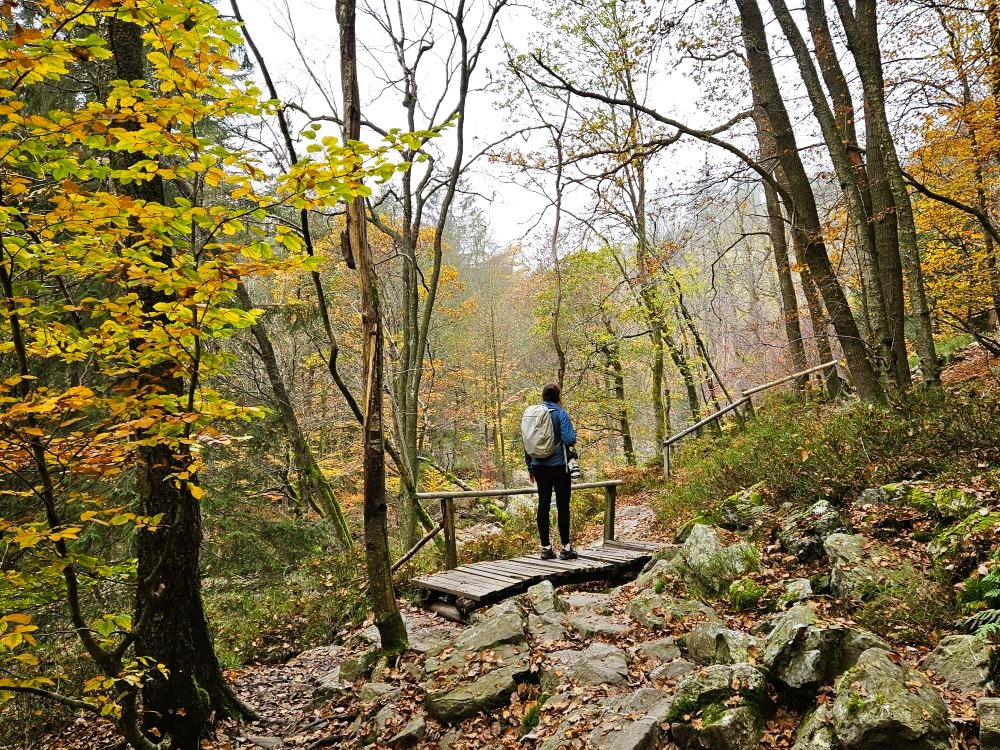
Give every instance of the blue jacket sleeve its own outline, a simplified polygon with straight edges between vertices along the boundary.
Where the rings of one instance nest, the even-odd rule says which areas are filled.
[[[576,445],[577,435],[574,427],[568,414],[565,410],[559,409],[559,420],[560,438],[565,445],[570,446]]]

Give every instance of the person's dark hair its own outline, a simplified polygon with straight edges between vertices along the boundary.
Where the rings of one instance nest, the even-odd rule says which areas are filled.
[[[561,394],[560,387],[555,383],[548,383],[542,387],[542,397],[543,401],[547,401],[555,403],[559,403]]]

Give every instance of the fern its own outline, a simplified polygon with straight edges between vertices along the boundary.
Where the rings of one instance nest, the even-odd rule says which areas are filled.
[[[960,625],[980,637],[993,639],[1000,636],[1000,567],[995,567],[983,577],[972,576],[968,579],[960,597],[965,609],[973,613],[960,620]]]

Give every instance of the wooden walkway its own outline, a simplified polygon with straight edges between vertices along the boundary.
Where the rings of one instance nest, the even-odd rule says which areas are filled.
[[[539,559],[538,555],[468,564],[417,579],[413,582],[425,591],[422,604],[447,616],[454,614],[464,617],[471,610],[521,593],[531,586],[547,579],[557,585],[621,578],[637,574],[663,545],[644,542],[606,540],[602,543],[578,550],[579,558],[571,561]]]

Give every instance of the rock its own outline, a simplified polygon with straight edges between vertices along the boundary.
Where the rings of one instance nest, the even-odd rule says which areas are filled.
[[[246,741],[252,745],[255,745],[266,750],[274,750],[283,746],[284,742],[281,738],[272,736],[246,736]]]
[[[671,729],[673,737],[678,746],[685,749],[698,748],[706,750],[759,750],[759,743],[764,727],[764,721],[759,711],[747,706],[741,706],[734,708],[726,708],[720,704],[712,704],[703,712],[700,726],[684,723],[672,725]]]
[[[969,545],[976,537],[983,536],[990,541],[995,540],[995,535],[1000,529],[1000,512],[990,512],[985,508],[948,527],[934,538],[928,545],[928,551],[936,560],[941,561],[949,560],[956,557],[960,558],[970,549]],[[976,553],[976,545],[972,545],[971,550]],[[986,544],[987,549],[992,548],[992,544]]]
[[[884,649],[874,648],[863,652],[854,667],[845,672],[839,683],[833,707],[834,732],[843,750],[893,750],[902,747],[912,750],[948,750],[952,733],[947,706],[923,674],[902,663],[896,663]]]
[[[832,683],[835,678],[854,665],[863,652],[871,648],[889,649],[889,645],[871,633],[837,624],[822,624],[808,605],[799,604],[777,618],[764,643],[762,661],[771,678],[793,689],[813,690],[823,684]]]
[[[954,635],[943,638],[927,658],[926,666],[945,679],[950,688],[968,692],[992,689],[994,681],[992,671],[994,656],[993,650],[986,640],[972,635]]]
[[[865,536],[837,533],[828,537],[823,544],[832,565],[830,580],[831,589],[836,596],[848,599],[861,599],[868,598],[891,582],[893,577],[888,569],[878,565],[879,560],[891,557],[885,547],[875,542],[866,543]]]
[[[422,714],[417,714],[414,718],[410,720],[402,730],[387,740],[387,744],[394,747],[406,747],[415,745],[422,739],[426,732],[426,720]]]
[[[313,694],[314,701],[321,701],[333,699],[345,692],[354,688],[353,682],[346,681],[342,676],[341,665],[337,665],[333,670],[320,676],[315,679],[316,687]]]
[[[992,697],[978,699],[977,708],[980,728],[979,732],[980,750],[1000,750],[1000,698]]]
[[[751,658],[751,652],[757,650],[757,639],[746,633],[725,628],[716,623],[698,623],[681,640],[688,658],[702,665],[742,663],[749,662]]]
[[[527,632],[537,643],[549,644],[565,640],[567,635],[563,616],[554,614],[541,615],[529,614],[527,620]]]
[[[655,668],[649,673],[649,679],[655,683],[670,682],[676,681],[679,678],[684,677],[700,669],[699,665],[682,658],[678,658],[660,665]]]
[[[586,724],[591,725],[599,719],[603,710],[603,704],[594,701],[580,702],[570,692],[556,694],[547,701],[541,710],[545,723],[557,725],[555,729],[539,746],[539,750],[563,750],[572,743],[572,738],[579,738],[581,732],[580,727]]]
[[[363,703],[375,703],[389,700],[400,694],[400,687],[386,683],[376,682],[364,684],[359,693],[359,700]]]
[[[658,663],[670,662],[681,657],[681,651],[676,641],[673,637],[663,638],[644,642],[639,645],[638,650],[644,657]]]
[[[617,637],[622,635],[628,630],[627,625],[617,622],[606,616],[597,614],[580,612],[567,615],[568,626],[585,638],[602,637]]]
[[[676,577],[676,572],[671,561],[661,559],[652,561],[645,566],[643,570],[637,577],[633,584],[634,591],[639,592],[655,588],[660,581],[664,581]]]
[[[548,654],[549,665],[543,668],[541,675],[542,692],[553,693],[566,684],[584,685],[623,684],[628,678],[628,667],[627,654],[621,649],[604,643],[593,643],[583,650],[562,650]]]
[[[789,580],[784,582],[784,591],[780,598],[780,602],[785,606],[807,600],[813,596],[813,590],[811,582],[805,578],[798,578]]]
[[[803,562],[821,558],[824,552],[824,540],[835,533],[851,531],[849,525],[837,510],[826,500],[820,500],[806,509],[790,512],[781,523],[777,537],[783,549]]]
[[[711,666],[685,678],[678,687],[668,717],[671,722],[671,733],[674,740],[681,748],[701,748],[705,750],[757,750],[764,726],[763,707],[766,701],[766,687],[763,675],[755,667],[745,664]]]
[[[796,733],[796,740],[792,750],[837,750],[836,738],[833,731],[831,714],[828,706],[824,704],[819,706],[806,716]]]
[[[937,488],[925,482],[898,482],[863,492],[860,500],[871,502],[898,503],[909,505],[942,520],[960,520],[965,518],[976,510],[981,503],[974,493],[960,488],[948,487]]]
[[[749,488],[735,494],[722,501],[716,510],[720,525],[727,529],[738,530],[750,529],[762,519],[766,513],[764,505],[764,482],[759,482]]]
[[[536,613],[540,615],[550,614],[554,612],[564,612],[568,610],[568,606],[559,597],[556,593],[553,584],[549,581],[544,581],[527,589],[525,596],[528,601]]]
[[[723,594],[732,582],[750,572],[759,570],[759,554],[753,545],[743,542],[728,546],[723,545],[718,535],[711,527],[701,524],[695,524],[676,557],[670,563],[671,570],[677,573],[691,589],[711,595]]]
[[[661,595],[650,592],[645,592],[632,600],[629,608],[630,616],[644,626],[651,629],[666,629],[668,623],[687,619],[693,617],[699,617],[713,621],[718,621],[718,616],[712,608],[699,601],[681,599],[666,595]]]
[[[355,656],[346,658],[340,663],[339,670],[340,679],[349,683],[354,683],[368,672],[373,660],[374,652],[368,652]]]
[[[588,592],[573,592],[561,596],[561,598],[566,604],[570,611],[575,610],[581,610],[598,614],[608,614],[613,611],[612,600],[612,595],[608,594]]]
[[[517,685],[530,671],[530,652],[525,642],[524,621],[516,605],[496,608],[495,616],[482,620],[463,632],[445,647],[439,647],[426,654],[424,669],[428,679],[425,685],[425,706],[430,716],[445,722],[458,721],[482,710],[490,710],[506,704]]]
[[[669,712],[673,700],[664,692],[651,688],[642,688],[633,693],[604,701],[601,719],[589,735],[587,747],[608,750],[652,750],[661,746],[662,731],[661,726]]]
[[[412,620],[403,615],[404,623],[407,633],[409,648],[414,651],[421,653],[425,653],[445,643],[451,635],[451,631],[447,628],[442,628],[436,625],[432,626],[420,626]],[[374,650],[381,649],[381,638],[376,626],[372,625],[358,632],[355,638],[370,646]]]

